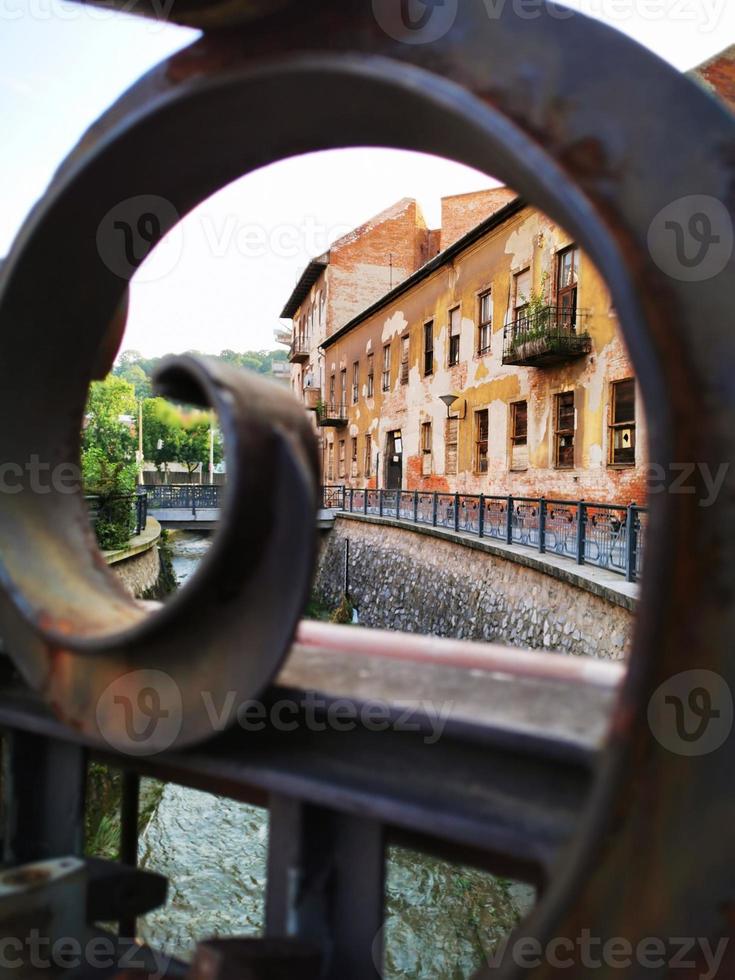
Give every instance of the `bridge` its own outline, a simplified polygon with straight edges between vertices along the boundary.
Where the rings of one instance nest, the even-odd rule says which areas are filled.
[[[225,486],[212,484],[153,486],[146,488],[148,515],[156,519],[163,528],[183,530],[214,530],[219,522],[221,506],[226,490]],[[334,515],[331,503],[326,496],[324,506],[318,510],[316,523],[319,530],[328,530],[334,524]]]
[[[146,488],[148,500],[148,514],[159,522],[163,528],[212,530],[216,528],[220,515],[220,504],[225,488],[214,484],[203,484],[199,485],[169,485],[153,486]]]

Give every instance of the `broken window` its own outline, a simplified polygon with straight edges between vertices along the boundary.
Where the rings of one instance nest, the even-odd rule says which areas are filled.
[[[433,321],[430,321],[424,325],[424,377],[433,374],[434,362],[434,330]]]
[[[432,471],[432,424],[430,421],[421,423],[421,445],[422,467],[422,475],[430,475]]]
[[[478,343],[478,354],[485,354],[490,351],[491,343],[492,319],[492,294],[490,290],[480,295],[479,300]]]
[[[359,395],[359,361],[355,361],[353,364],[352,385],[352,405],[357,404]]]
[[[371,435],[366,433],[365,438],[364,472],[365,479],[370,478],[372,471],[372,444]]]
[[[451,368],[459,363],[460,349],[461,321],[461,314],[460,307],[456,307],[449,312],[449,353],[448,364]]]
[[[484,474],[488,472],[488,438],[489,428],[488,409],[483,409],[475,412],[475,472],[479,474]]]
[[[327,480],[331,483],[334,479],[334,443],[329,441],[328,446]]]
[[[635,411],[635,382],[632,378],[615,382],[611,385],[610,444],[610,462],[615,465],[635,465],[635,432],[636,428]]]
[[[564,392],[555,395],[555,467],[560,468],[574,468],[575,407],[574,409],[574,392]]]
[[[457,475],[458,443],[458,419],[455,417],[446,419],[445,438],[445,475]]]
[[[390,344],[386,344],[383,348],[383,359],[382,382],[382,391],[389,391],[390,387],[391,352],[391,348]]]
[[[401,384],[407,384],[409,377],[409,335],[406,334],[401,337]]]
[[[347,400],[347,373],[346,369],[342,369],[340,373],[340,403],[341,415],[346,410]]]
[[[351,437],[351,477],[358,477],[358,441],[357,437]]]
[[[334,411],[336,403],[335,400],[335,375],[334,373],[330,375],[329,398],[329,410]]]
[[[527,401],[514,402],[510,407],[511,413],[510,440],[510,469],[515,470],[525,470],[528,466],[527,430],[528,428]]]

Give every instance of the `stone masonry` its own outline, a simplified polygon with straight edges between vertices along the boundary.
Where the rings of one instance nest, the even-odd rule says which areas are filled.
[[[607,659],[623,659],[629,646],[634,616],[630,609],[554,576],[454,541],[442,540],[416,531],[337,517],[334,528],[325,536],[315,581],[315,592],[322,601],[336,605],[344,594],[346,545],[349,541],[349,594],[362,626],[487,641],[533,649],[544,649]]]

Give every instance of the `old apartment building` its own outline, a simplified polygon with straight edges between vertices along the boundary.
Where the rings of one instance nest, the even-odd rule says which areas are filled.
[[[351,486],[537,495],[642,503],[645,497],[645,422],[633,374],[606,286],[590,261],[562,229],[545,216],[506,191],[501,201],[467,195],[445,201],[442,233],[428,232],[428,243],[438,240],[441,250],[368,302],[347,281],[332,284],[333,303],[341,313],[322,324],[315,359],[319,367],[313,408],[321,433],[325,482]],[[349,301],[362,308],[346,317]],[[300,377],[294,370],[291,381],[299,392]]]

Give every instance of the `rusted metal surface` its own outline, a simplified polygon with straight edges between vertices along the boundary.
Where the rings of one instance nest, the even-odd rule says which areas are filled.
[[[3,418],[18,420],[0,435],[1,458],[24,461],[33,453],[54,465],[75,460],[85,391],[125,295],[126,281],[103,263],[95,243],[101,223],[118,202],[153,193],[174,206],[160,222],[159,234],[208,195],[245,172],[295,153],[347,145],[386,145],[447,155],[504,179],[570,231],[607,278],[648,408],[651,461],[661,466],[697,461],[716,469],[735,457],[735,338],[728,324],[735,277],[732,257],[708,277],[692,277],[661,217],[674,202],[715,201],[732,231],[735,128],[729,113],[708,94],[621,35],[578,15],[561,17],[553,4],[527,19],[508,4],[489,19],[484,3],[461,4],[443,35],[421,45],[395,16],[385,28],[365,3],[335,1],[291,6],[239,31],[212,32],[146,75],[85,137],[27,223],[3,268],[0,301]],[[127,665],[174,669],[184,691],[184,742],[205,734],[193,701],[204,675],[248,692],[263,685],[275,670],[296,621],[282,609],[286,594],[303,598],[313,545],[313,456],[293,449],[255,396],[222,370],[186,362],[165,372],[166,389],[181,395],[204,392],[248,449],[237,462],[254,461],[267,501],[238,476],[221,540],[197,581],[163,612],[145,620],[112,586],[93,550],[79,498],[25,493],[5,499],[0,515],[2,623],[9,648],[27,677],[70,723],[93,735],[93,699]],[[573,944],[586,929],[600,939],[684,936],[733,940],[732,741],[698,758],[675,752],[656,741],[647,720],[648,702],[662,683],[690,668],[713,671],[732,690],[735,680],[731,644],[735,629],[735,474],[730,470],[718,499],[706,509],[695,494],[662,493],[652,499],[645,577],[632,661],[580,833],[567,849],[538,911],[522,928],[544,946],[555,936],[572,941],[575,976],[619,977],[617,966],[587,967]],[[473,823],[451,808],[451,795],[487,768],[486,752],[466,751],[461,772],[447,742],[432,753],[408,754],[399,739],[352,743],[355,767],[362,766],[363,812],[389,824],[410,811],[431,839],[461,840],[465,849],[517,852],[523,838],[508,832],[507,792],[527,793],[539,816],[553,809],[546,780],[512,781],[512,770],[497,766],[498,792],[478,800]],[[261,751],[233,740],[227,762],[200,755],[201,784],[252,781],[258,758],[260,787],[299,796],[331,769],[323,747],[263,741]],[[359,777],[342,766],[343,743],[335,744],[329,807],[341,808],[340,787]],[[530,971],[508,961],[501,976],[544,980],[559,972],[547,961]],[[191,780],[197,754],[165,761],[168,776]],[[241,557],[246,550],[265,559],[262,571],[248,580]],[[279,599],[252,596],[258,581],[280,582]],[[302,752],[299,778],[279,778]],[[63,373],[57,365],[66,350],[75,354]],[[567,785],[566,804],[579,800]],[[380,877],[365,871],[374,890]],[[259,609],[252,622],[242,610]]]

